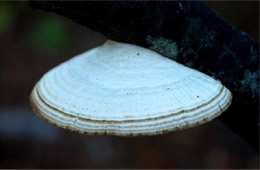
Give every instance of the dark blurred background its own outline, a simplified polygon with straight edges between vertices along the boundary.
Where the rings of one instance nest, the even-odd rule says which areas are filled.
[[[37,117],[33,112],[28,102],[30,92],[37,80],[47,71],[59,63],[73,56],[102,43],[105,38],[100,34],[92,31],[63,17],[54,14],[32,9],[28,6],[28,2],[6,2],[0,1],[0,8],[0,168],[208,168],[259,168],[259,155],[244,141],[219,121],[215,120],[204,125],[179,132],[175,132],[165,135],[146,137],[127,138],[123,137],[95,136],[80,135],[54,127]],[[247,33],[259,43],[259,2],[255,1],[223,2],[202,2],[215,10]]]

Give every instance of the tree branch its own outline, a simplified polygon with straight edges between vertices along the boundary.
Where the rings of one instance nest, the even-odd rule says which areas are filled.
[[[255,150],[259,151],[259,70],[258,66],[259,62],[259,45],[252,38],[220,16],[212,10],[198,2],[184,1],[126,1],[106,1],[102,2],[84,1],[80,2],[50,1],[45,2],[39,1],[32,1],[29,3],[32,8],[37,8],[63,15],[89,28],[100,32],[109,38],[114,40],[136,44],[156,51],[167,57],[194,68],[214,77],[221,80],[225,86],[229,88],[233,94],[233,102],[230,108],[220,116],[220,120],[228,126],[235,132],[245,139]],[[177,57],[175,50],[177,47],[178,52]]]

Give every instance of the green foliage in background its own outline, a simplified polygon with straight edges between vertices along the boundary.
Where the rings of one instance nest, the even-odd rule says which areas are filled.
[[[0,4],[0,33],[4,33],[8,31],[8,30],[13,24],[15,20],[15,17],[16,13],[13,9],[10,4],[2,2]]]
[[[31,45],[39,49],[46,50],[50,52],[58,52],[65,50],[69,43],[69,32],[66,25],[63,20],[53,15],[48,15],[47,17],[39,18],[39,20],[33,27],[31,32],[30,33],[30,37],[29,35],[32,44]]]

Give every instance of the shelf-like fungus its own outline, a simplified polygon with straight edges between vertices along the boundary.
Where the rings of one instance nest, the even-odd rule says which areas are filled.
[[[232,95],[228,89],[223,86],[220,82],[202,73],[166,58],[155,52],[138,46],[107,40],[104,44],[77,56],[57,66],[48,72],[38,81],[33,90],[30,97],[31,104],[38,115],[52,124],[81,133],[94,134],[104,134],[125,136],[148,135],[154,135],[182,129],[195,126],[210,121],[227,109],[231,102]]]

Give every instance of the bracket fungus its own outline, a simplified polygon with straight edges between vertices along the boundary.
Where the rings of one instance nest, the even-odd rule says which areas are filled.
[[[230,91],[218,81],[200,72],[182,65],[148,49],[134,45],[107,40],[104,44],[93,49],[87,51],[55,67],[45,74],[37,83],[31,93],[30,100],[32,107],[39,116],[56,126],[87,134],[103,134],[125,136],[150,135],[154,135],[187,128],[202,124],[215,118],[227,109],[231,103],[232,96]]]

